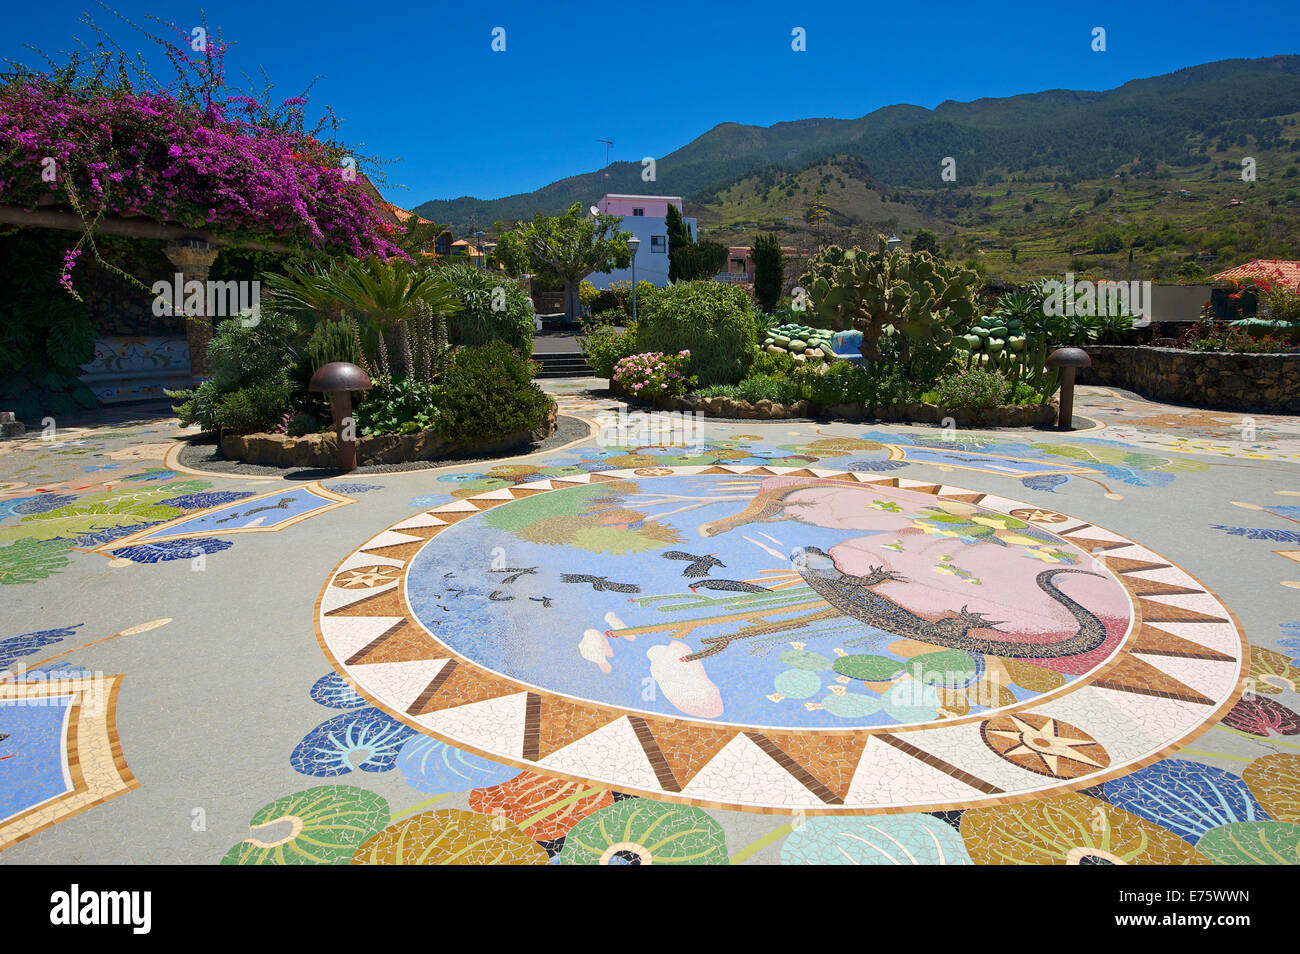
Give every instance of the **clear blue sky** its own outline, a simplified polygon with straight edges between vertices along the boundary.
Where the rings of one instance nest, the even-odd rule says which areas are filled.
[[[365,153],[403,161],[388,167],[388,198],[408,208],[427,199],[472,195],[488,198],[524,191],[604,164],[603,138],[614,138],[612,160],[665,155],[721,122],[770,123],[815,116],[851,118],[897,102],[925,105],[1057,88],[1100,89],[1214,60],[1300,51],[1300,3],[1263,0],[1247,4],[1218,2],[955,3],[938,0],[830,4],[737,0],[728,3],[639,0],[497,2],[442,0],[365,2],[333,0],[206,0],[207,21],[237,43],[227,60],[231,77],[267,71],[281,99],[295,95],[319,73],[311,105],[329,104],[345,120],[344,137]],[[71,37],[89,35],[76,21],[90,0],[7,4],[0,57],[34,63],[25,42],[48,52],[72,48]],[[139,23],[151,12],[187,28],[198,23],[200,4],[119,1],[111,6]],[[1092,28],[1106,28],[1107,52],[1090,50]],[[807,52],[791,51],[792,28],[806,29]],[[492,29],[506,28],[506,52],[492,52]],[[113,34],[138,47],[129,30],[116,26]],[[106,12],[92,7],[101,24],[114,22]]]

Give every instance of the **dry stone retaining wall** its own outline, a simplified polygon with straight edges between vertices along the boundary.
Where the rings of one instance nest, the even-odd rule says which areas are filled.
[[[1278,354],[1245,354],[1191,351],[1171,348],[1108,345],[1087,347],[1093,366],[1081,370],[1079,379],[1082,383],[1125,388],[1152,399],[1218,409],[1300,414],[1300,353]]]
[[[359,465],[400,463],[408,461],[424,461],[469,454],[487,457],[547,438],[555,431],[557,415],[554,405],[546,421],[535,431],[522,431],[474,444],[453,444],[432,430],[396,435],[374,435],[360,437],[357,442],[357,460]],[[279,433],[223,434],[220,443],[223,454],[228,458],[269,466],[334,468],[337,464],[337,435],[332,431],[294,437]]]

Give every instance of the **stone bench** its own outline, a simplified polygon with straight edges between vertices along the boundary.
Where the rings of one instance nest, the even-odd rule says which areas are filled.
[[[96,340],[93,360],[82,366],[81,381],[88,386],[101,405],[164,399],[164,389],[190,388],[196,382],[190,370],[189,347],[185,337],[107,337]]]

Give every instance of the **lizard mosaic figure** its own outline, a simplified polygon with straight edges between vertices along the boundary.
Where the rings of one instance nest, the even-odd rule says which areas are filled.
[[[1080,626],[1074,636],[1050,643],[992,639],[971,635],[975,630],[993,630],[1001,623],[965,608],[935,620],[926,619],[872,588],[890,582],[910,582],[906,577],[884,567],[873,567],[866,576],[841,572],[831,555],[817,547],[805,547],[794,563],[799,576],[826,602],[840,613],[884,631],[944,647],[1013,658],[1053,658],[1083,654],[1100,647],[1107,639],[1106,627],[1096,615],[1060,590],[1054,581],[1058,575],[1067,573],[1097,576],[1101,574],[1079,569],[1055,568],[1042,571],[1035,578],[1036,587],[1068,611]],[[799,519],[799,509],[811,504],[787,499],[793,494],[815,486],[801,477],[768,481],[743,510],[730,516],[703,524],[697,530],[702,537],[713,537],[745,525]],[[710,648],[687,658],[701,658],[720,650],[735,639],[764,634],[776,628],[770,625],[707,640]],[[840,486],[866,490],[858,485],[844,483]]]

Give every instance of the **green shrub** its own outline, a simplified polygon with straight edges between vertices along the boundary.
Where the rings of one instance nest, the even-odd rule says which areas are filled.
[[[990,408],[1005,402],[1009,389],[1006,379],[999,373],[977,369],[971,369],[942,379],[937,389],[937,403],[946,408]]]
[[[656,290],[639,303],[638,345],[640,351],[674,354],[684,350],[691,351],[690,373],[702,384],[735,383],[744,377],[756,349],[756,323],[748,294],[742,288],[706,281],[681,283]]]
[[[579,302],[589,309],[592,316],[603,316],[609,318],[608,312],[622,312],[630,315],[632,310],[631,281],[614,281],[608,288],[598,290],[589,281],[582,281],[579,287]],[[637,284],[638,306],[649,295],[655,291],[655,286],[650,282],[641,279]]]
[[[607,291],[614,296],[615,303],[613,308],[630,315],[632,311],[632,284],[630,280],[622,280],[611,283]],[[652,282],[642,279],[637,282],[637,289],[636,293],[638,310],[641,304],[658,290]]]
[[[275,429],[290,408],[292,387],[282,375],[271,380],[241,388],[223,395],[216,400],[213,414],[215,427],[242,432],[254,432]]]
[[[737,385],[740,398],[755,404],[762,399],[778,403],[790,403],[799,399],[798,389],[793,381],[786,377],[762,374],[756,375],[751,374]]]
[[[1018,381],[1014,385],[1004,403],[1015,405],[1038,404],[1042,396],[1033,386],[1023,381]],[[937,396],[936,401],[931,403],[937,403]]]
[[[436,385],[413,378],[407,378],[397,381],[381,380],[360,400],[354,412],[358,433],[362,435],[407,433],[438,427],[440,420],[438,405],[440,398],[439,389]]]
[[[597,321],[584,321],[582,325],[582,335],[579,339],[580,346],[585,357],[597,376],[607,378],[612,377],[614,367],[621,359],[637,353],[636,330],[634,325],[619,332],[614,325]]]
[[[822,373],[818,364],[803,364],[792,377],[800,396],[818,404],[825,405],[847,403],[880,404],[904,403],[918,398],[923,385],[909,379],[902,365],[882,362],[868,365],[836,360]]]
[[[534,369],[532,362],[501,340],[484,346],[458,350],[453,357],[440,388],[438,407],[440,417],[439,430],[447,439],[458,443],[473,440],[490,440],[513,432],[538,428],[545,422],[555,402],[532,381]]]
[[[278,424],[283,414],[289,410],[295,393],[307,401],[306,388],[311,369],[300,351],[306,351],[302,330],[292,315],[278,308],[263,306],[257,324],[248,326],[235,317],[218,323],[208,347],[208,361],[213,377],[193,389],[166,391],[167,396],[180,402],[172,408],[185,426],[197,425],[204,430],[223,428],[254,431]],[[229,402],[224,399],[245,390],[250,392]]]
[[[798,371],[795,381],[801,396],[815,403],[825,405],[847,403],[870,403],[874,396],[870,373],[865,367],[844,361],[836,361],[823,373],[819,373],[816,365],[807,365]]]
[[[773,353],[759,349],[749,367],[748,376],[762,375],[780,377],[790,377],[801,364],[788,352],[784,351]]]
[[[580,286],[579,299],[581,304],[587,307],[592,317],[619,308],[619,299],[615,292],[609,289],[597,290],[587,282],[583,282]]]
[[[164,392],[167,396],[180,402],[172,408],[183,426],[198,426],[205,431],[216,430],[216,404],[222,395],[212,380],[201,382],[197,388],[189,389],[168,390]]]
[[[288,313],[275,308],[263,307],[256,325],[247,325],[238,318],[228,318],[218,323],[209,344],[207,353],[213,381],[219,391],[224,393],[266,381],[297,362],[303,342],[303,334],[296,320]]]
[[[321,430],[321,423],[314,415],[301,412],[292,416],[284,425],[284,433],[291,437],[300,437]]]
[[[531,300],[515,281],[497,273],[488,273],[467,264],[457,263],[441,266],[439,274],[450,280],[463,304],[463,309],[447,318],[447,336],[453,346],[476,347],[495,341],[504,341],[524,356],[531,354],[534,325],[534,313]]]
[[[345,321],[324,320],[317,325],[308,341],[307,348],[311,368],[314,371],[331,362],[346,362],[358,365],[362,364],[360,343],[354,326]]]
[[[693,392],[695,396],[704,398],[715,397],[725,397],[733,399],[741,399],[741,394],[739,386],[735,385],[711,385]]]

